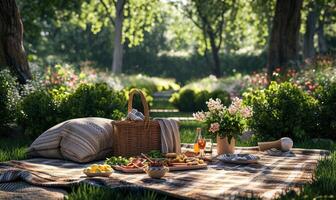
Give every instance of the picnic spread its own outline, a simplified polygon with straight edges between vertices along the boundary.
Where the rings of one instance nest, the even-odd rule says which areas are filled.
[[[220,149],[218,144],[211,144],[211,151],[205,152],[207,141],[201,136],[201,129],[197,128],[197,141],[193,144],[181,144],[178,124],[176,120],[162,119],[150,120],[148,106],[141,91],[135,90],[130,93],[127,120],[116,121],[100,118],[86,118],[70,120],[62,123],[51,128],[42,134],[35,140],[28,150],[29,155],[35,158],[19,161],[11,161],[0,163],[0,199],[63,199],[67,193],[67,189],[80,184],[88,184],[99,187],[136,189],[141,190],[151,190],[174,197],[184,199],[234,199],[242,197],[258,197],[264,199],[273,199],[282,193],[290,189],[297,189],[312,180],[313,173],[319,160],[328,155],[329,151],[292,148],[294,142],[289,138],[282,138],[276,141],[259,143],[257,147],[230,147],[230,153],[217,153],[216,149],[212,150],[212,146]],[[132,101],[134,93],[139,93],[144,107],[144,114],[132,108]],[[213,126],[213,131],[219,127]]]
[[[162,179],[152,179],[145,173],[124,173],[116,170],[108,177],[89,177],[84,174],[83,170],[92,164],[82,164],[64,160],[37,158],[21,161],[11,161],[0,164],[0,199],[6,199],[24,194],[26,198],[38,199],[41,190],[47,195],[49,199],[58,199],[63,198],[66,193],[62,188],[70,187],[82,183],[86,183],[99,186],[106,186],[112,188],[120,188],[135,187],[141,189],[147,189],[156,191],[185,199],[217,199],[238,196],[258,196],[264,199],[272,199],[284,191],[290,188],[295,189],[312,180],[312,174],[319,159],[323,156],[327,155],[327,151],[321,150],[291,149],[296,157],[281,157],[271,156],[259,151],[257,147],[236,147],[236,153],[245,154],[251,154],[261,157],[257,164],[231,164],[218,161],[208,164],[207,169],[168,172]],[[189,150],[192,145],[182,145]]]

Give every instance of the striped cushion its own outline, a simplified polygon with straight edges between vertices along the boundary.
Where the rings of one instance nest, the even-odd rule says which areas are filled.
[[[102,118],[80,118],[66,121],[55,126],[47,130],[36,139],[28,149],[28,155],[35,157],[60,158],[68,159],[73,161],[82,163],[104,158],[109,153],[112,151],[112,130],[111,120]]]

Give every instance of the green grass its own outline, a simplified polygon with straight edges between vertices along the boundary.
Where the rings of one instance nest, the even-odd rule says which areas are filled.
[[[163,200],[167,199],[167,196],[162,195],[152,191],[145,191],[138,189],[112,189],[104,187],[97,187],[84,184],[83,184],[78,187],[73,188],[71,192],[67,197],[66,199],[69,200],[100,200],[109,199],[111,200],[116,199],[133,200],[131,199],[144,200],[150,200],[163,199]]]
[[[168,101],[168,99],[162,98],[157,98],[155,99],[154,97],[153,103],[151,107],[151,109],[176,109],[173,104]]]
[[[150,115],[153,118],[162,118],[177,117],[192,117],[192,113],[186,112],[151,112]]]
[[[0,162],[11,160],[21,160],[26,158],[26,152],[27,148],[32,141],[31,139],[23,137],[19,137],[21,138],[1,138],[0,141]]]
[[[307,184],[297,193],[293,191],[289,191],[288,193],[282,195],[279,199],[281,200],[298,199],[296,200],[305,199],[336,199],[336,152],[333,152],[329,158],[325,158],[320,161],[315,172],[314,177],[312,184]]]
[[[181,121],[180,124],[180,132],[181,142],[184,143],[193,143],[195,141],[196,133],[196,128],[199,127],[203,127],[202,124],[196,121]]]

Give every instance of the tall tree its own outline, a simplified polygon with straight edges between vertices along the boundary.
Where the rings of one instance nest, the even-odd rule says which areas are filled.
[[[222,75],[220,66],[221,67],[219,55],[220,49],[222,45],[224,36],[223,37],[223,33],[225,26],[225,15],[231,6],[235,6],[235,3],[230,4],[228,1],[218,0],[209,1],[197,0],[189,0],[183,7],[187,17],[191,19],[198,28],[202,31],[204,40],[205,48],[205,55],[207,57],[208,45],[210,45],[213,66],[212,67],[212,72],[215,76],[219,77]]]
[[[326,28],[333,29],[331,25],[336,23],[336,2],[333,0],[319,0],[317,1],[319,17],[318,20],[318,25],[316,31],[318,38],[318,47],[319,53],[320,53],[324,54],[328,52],[328,45],[326,39],[325,30]]]
[[[314,41],[314,37],[316,30],[316,25],[318,17],[318,15],[315,1],[310,1],[308,8],[309,11],[307,16],[305,28],[303,48],[303,55],[305,59],[308,58],[314,57],[315,53]]]
[[[275,13],[273,20],[273,26],[270,41],[268,53],[268,74],[271,75],[276,67],[287,68],[292,62],[296,62],[298,59],[299,45],[298,47],[299,32],[301,21],[301,14],[302,0],[277,0],[276,4]]]
[[[115,18],[115,24],[114,45],[113,61],[112,66],[112,72],[116,74],[118,74],[122,72],[122,63],[123,53],[122,34],[122,29],[124,17],[123,10],[124,10],[125,0],[117,0],[115,7],[115,13],[116,11]],[[102,2],[104,1],[102,0],[101,0]]]
[[[24,44],[26,48],[27,53],[33,55],[37,55],[47,57],[47,52],[51,50],[50,45],[50,41],[54,38],[57,33],[61,33],[60,29],[68,27],[68,25],[63,22],[69,23],[73,13],[78,13],[84,0],[68,1],[70,0],[54,0],[50,1],[44,0],[16,0],[17,4],[19,8],[25,30],[24,39]],[[44,47],[48,46],[47,51]]]
[[[31,78],[31,75],[25,51],[23,45],[23,26],[18,8],[16,4],[15,0],[1,0],[0,3],[0,66],[9,66],[11,70],[17,74],[18,78],[21,83],[26,83],[27,80]]]
[[[160,14],[157,10],[160,8],[158,0],[91,0],[88,2],[83,3],[81,13],[81,19],[78,23],[85,29],[89,23],[91,26],[91,30],[95,33],[100,32],[103,26],[112,27],[114,28],[114,47],[112,67],[112,71],[115,73],[122,73],[123,45],[126,40],[129,46],[138,45],[142,42],[145,31],[149,32],[153,27]]]

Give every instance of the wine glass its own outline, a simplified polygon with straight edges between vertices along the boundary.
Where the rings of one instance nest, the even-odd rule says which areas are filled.
[[[198,138],[198,146],[200,150],[200,157],[203,158],[204,158],[205,155],[204,150],[206,145],[206,141],[202,136]]]

